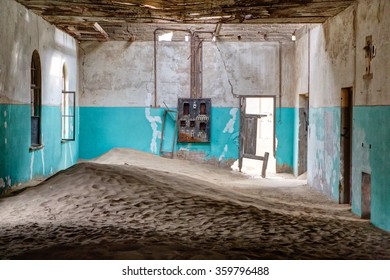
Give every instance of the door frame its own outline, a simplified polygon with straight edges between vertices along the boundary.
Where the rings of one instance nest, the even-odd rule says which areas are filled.
[[[341,89],[340,100],[341,104],[340,105],[340,177],[342,176],[343,182],[340,178],[339,189],[339,204],[351,204],[352,198],[352,148],[353,126],[353,100],[354,94],[353,87],[346,87]],[[347,127],[342,127],[346,121]],[[341,149],[343,149],[343,154],[341,154]],[[345,141],[346,137],[348,135],[347,141]],[[346,96],[347,100],[343,100]]]
[[[243,158],[249,158],[254,159],[263,160],[262,177],[265,177],[266,167],[267,169],[268,158],[269,154],[267,153],[263,156],[250,156],[246,155],[244,151],[245,143],[245,126],[246,126],[245,122],[246,116],[256,117],[261,115],[246,114],[246,104],[247,98],[273,98],[273,139],[272,137],[273,143],[273,156],[275,156],[276,150],[276,95],[239,95],[240,105],[240,114],[239,147],[239,159],[238,164],[239,170],[241,173]]]

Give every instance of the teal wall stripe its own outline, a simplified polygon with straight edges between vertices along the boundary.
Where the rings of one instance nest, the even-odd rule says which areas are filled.
[[[81,118],[80,125],[80,158],[89,159],[97,157],[113,148],[131,148],[155,154],[159,154],[159,150],[161,138],[162,121],[164,109],[158,108],[132,107],[80,107],[80,114]],[[175,145],[175,150],[185,150],[204,153],[206,159],[215,159],[219,160],[238,159],[238,153],[239,117],[239,112],[238,108],[227,108],[213,107],[211,111],[211,143],[197,144],[187,144],[187,143]],[[168,116],[164,132],[163,151],[170,151],[172,147],[174,126],[175,122]]]
[[[308,157],[308,181],[309,185],[318,189],[338,202],[339,198],[340,161],[340,107],[324,107],[322,108],[310,108],[309,113],[309,124]]]
[[[294,144],[295,108],[276,108],[276,136],[277,142],[276,157],[276,161],[277,165],[286,167],[288,169],[292,172],[294,168]]]
[[[361,182],[362,172],[371,174],[371,220],[373,224],[385,230],[390,230],[390,163],[389,159],[390,151],[390,130],[387,125],[390,119],[390,106],[368,106],[364,107],[354,107],[353,114],[353,140],[352,196],[353,200],[352,205],[352,211],[358,215],[361,215]]]
[[[371,222],[376,226],[385,230],[390,230],[390,185],[390,162],[387,157],[390,153],[390,130],[383,126],[390,118],[390,106],[355,106],[353,110],[352,166],[352,212],[360,216],[362,213],[362,171],[371,175]],[[340,107],[327,107],[325,108],[310,108],[309,160],[308,173],[308,181],[310,185],[317,188],[331,196],[337,202],[339,197],[340,163]]]
[[[61,143],[61,112],[60,107],[50,106],[42,106],[42,138],[45,148],[32,152],[29,151],[31,141],[30,134],[31,125],[30,120],[30,105],[18,105],[0,104],[0,122],[1,126],[0,133],[0,189],[38,177],[45,177],[70,166],[77,162],[78,158],[78,146],[77,141],[73,142]]]

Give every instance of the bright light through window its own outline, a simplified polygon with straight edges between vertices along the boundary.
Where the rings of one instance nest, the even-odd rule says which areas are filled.
[[[174,32],[170,32],[159,36],[158,39],[160,41],[172,41],[173,33]]]

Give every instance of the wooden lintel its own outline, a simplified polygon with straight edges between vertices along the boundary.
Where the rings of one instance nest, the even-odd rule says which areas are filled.
[[[219,36],[220,34],[221,29],[222,25],[222,22],[218,22],[216,26],[214,34],[215,36]]]
[[[80,32],[79,31],[76,27],[72,26],[69,26],[65,28],[69,33],[74,35],[74,36],[78,37],[80,36]]]
[[[96,22],[93,24],[93,28],[97,31],[107,40],[109,37],[108,35],[100,25]]]

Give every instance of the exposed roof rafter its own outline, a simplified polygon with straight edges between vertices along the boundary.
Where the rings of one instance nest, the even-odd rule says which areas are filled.
[[[263,26],[279,24],[303,24],[322,23],[327,19],[336,15],[355,2],[355,0],[199,0],[195,1],[175,0],[165,1],[159,0],[33,0],[15,0],[41,17],[80,40],[90,40],[94,35],[97,40],[128,40],[128,37],[147,38],[144,34],[140,34],[135,26],[143,25],[148,26],[160,26],[176,24],[184,24],[196,26],[223,23],[224,26],[231,25],[230,31],[235,28],[245,34],[245,28],[248,27],[248,34],[253,33],[252,26],[256,25]],[[153,32],[153,30],[142,28],[142,32]],[[223,37],[224,28],[222,28],[220,36]],[[281,28],[279,33],[285,32]],[[131,33],[127,31],[131,28]]]

